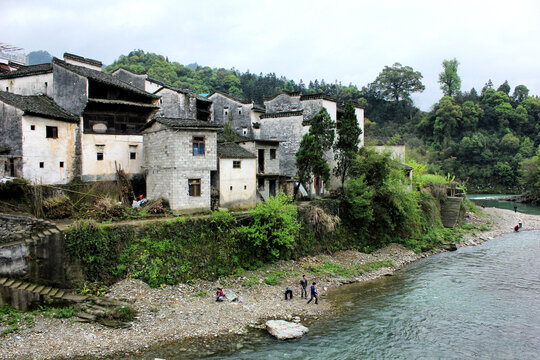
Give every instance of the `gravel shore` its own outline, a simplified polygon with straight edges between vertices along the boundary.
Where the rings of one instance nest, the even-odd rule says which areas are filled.
[[[325,255],[303,258],[296,261],[281,262],[241,277],[212,282],[201,281],[195,284],[182,284],[153,289],[139,280],[124,280],[111,287],[108,296],[130,302],[138,312],[137,318],[128,329],[113,329],[97,324],[74,322],[70,319],[55,319],[50,317],[36,316],[34,325],[0,339],[0,359],[46,359],[88,356],[102,357],[116,354],[120,357],[137,350],[144,350],[157,343],[167,343],[190,337],[202,337],[244,333],[247,326],[258,324],[262,319],[275,318],[289,319],[297,316],[302,320],[331,315],[333,309],[332,304],[325,299],[325,293],[343,283],[368,281],[391,273],[411,262],[430,254],[418,254],[394,244],[370,254],[348,251],[338,252],[331,256]],[[479,231],[464,236],[458,247],[476,245],[506,233],[512,232],[519,216],[523,221],[523,230],[540,230],[540,216],[529,215],[493,208],[485,208],[483,217],[468,213],[466,221],[480,227],[484,224],[492,228],[487,231]],[[316,281],[321,298],[318,305],[308,304],[300,296],[299,280],[308,265],[325,264],[329,260],[346,266],[380,260],[392,260],[392,266],[366,272],[356,278],[331,278],[320,275],[316,277],[307,271],[308,282]],[[233,290],[242,301],[216,303],[213,297],[217,286]],[[265,276],[277,271],[285,275],[275,287],[264,283]],[[285,286],[292,286],[294,290],[294,299],[286,302],[282,297]]]

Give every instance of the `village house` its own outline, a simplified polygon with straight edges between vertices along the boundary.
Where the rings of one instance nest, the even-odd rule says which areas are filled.
[[[158,80],[150,78],[147,74],[138,74],[121,67],[111,73],[113,76],[138,88],[145,91],[156,95],[160,97],[159,103],[160,108],[156,115],[160,117],[179,118],[189,118],[204,121],[213,121],[212,100],[197,94],[187,89],[181,89],[170,86]]]
[[[168,201],[171,209],[176,210],[188,210],[192,211],[207,210],[211,208],[211,197],[212,183],[217,183],[218,170],[217,133],[221,126],[212,122],[190,119],[155,117],[142,128],[144,144],[147,197],[151,199],[163,198]]]
[[[56,58],[51,63],[25,67],[18,70],[0,74],[0,89],[10,93],[22,95],[46,95],[59,107],[79,118],[75,131],[73,145],[74,158],[68,170],[68,180],[79,178],[85,181],[114,180],[117,168],[121,168],[130,176],[141,174],[142,158],[142,136],[138,131],[159,108],[159,97],[137,88],[101,71],[101,62],[71,54],[64,53],[64,61]],[[58,143],[68,143],[70,138],[61,138],[59,132]],[[4,123],[9,120],[2,117],[0,121]]]
[[[219,161],[218,168],[218,175],[219,207],[238,209],[246,209],[255,207],[257,202],[256,181],[257,175],[256,171],[257,163],[257,157],[252,153],[233,142],[218,142],[218,157]]]
[[[70,182],[70,171],[73,167],[75,159],[75,147],[76,131],[79,121],[79,117],[64,110],[54,103],[51,98],[44,95],[21,95],[0,91],[0,151],[0,176],[22,177],[36,183],[47,184],[64,184]]]
[[[213,111],[215,121],[224,124],[228,121],[228,115],[235,109],[232,128],[239,134],[257,142],[259,148],[263,141],[273,141],[277,150],[276,154],[279,164],[279,170],[274,174],[280,190],[291,193],[291,179],[296,178],[296,154],[303,136],[308,133],[311,119],[324,107],[338,127],[343,112],[334,99],[323,94],[313,94],[303,95],[299,92],[284,92],[265,99],[264,106],[258,106],[251,102],[226,94],[215,92],[208,97],[214,100]],[[259,189],[274,190],[273,179],[268,178],[263,180],[264,172],[258,171],[258,181]],[[316,179],[307,191],[312,194],[316,194],[325,190],[320,181]],[[358,122],[363,134],[364,120],[363,109],[356,107],[356,114]],[[326,155],[326,159],[332,170],[336,165],[333,152],[331,149]],[[329,188],[337,188],[342,184],[336,177],[332,176]],[[263,166],[265,158],[258,156],[259,166]],[[254,149],[252,145],[249,150],[259,155],[259,149]],[[362,133],[360,141],[362,147],[364,137]],[[263,181],[268,187],[263,187]]]

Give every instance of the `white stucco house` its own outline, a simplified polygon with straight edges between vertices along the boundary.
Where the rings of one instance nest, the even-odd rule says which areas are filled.
[[[219,167],[218,165],[219,181],[218,185],[219,193],[219,207],[238,209],[246,209],[255,207],[257,202],[257,189],[256,185],[257,173],[257,156],[233,142],[225,142],[223,143],[218,143],[218,151]]]
[[[0,176],[22,177],[32,182],[40,184],[65,184],[70,181],[75,160],[75,146],[77,126],[81,118],[64,110],[54,103],[52,99],[44,95],[21,95],[0,91]]]

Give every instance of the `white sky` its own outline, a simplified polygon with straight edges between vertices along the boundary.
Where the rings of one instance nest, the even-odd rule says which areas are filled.
[[[344,85],[352,83],[361,88],[374,80],[384,66],[399,62],[421,72],[426,91],[414,97],[416,105],[427,111],[442,95],[437,81],[443,59],[458,58],[463,91],[474,87],[479,91],[490,78],[497,87],[507,79],[513,89],[518,84],[527,85],[531,95],[540,95],[540,0],[489,1],[471,0],[438,1],[434,0],[328,1],[312,0],[308,1],[280,0],[177,1],[171,0],[152,1],[130,0],[112,1],[44,0],[0,0],[0,42],[22,47],[27,51],[45,50],[58,57],[67,52],[102,61],[106,65],[135,49],[158,53],[183,64],[196,63],[213,67],[233,68],[258,74],[272,72],[307,84],[310,80],[323,79],[327,82],[341,81]]]

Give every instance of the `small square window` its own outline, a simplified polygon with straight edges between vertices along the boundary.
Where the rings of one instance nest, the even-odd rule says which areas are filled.
[[[135,160],[136,158],[136,152],[130,152],[130,158],[131,160]]]
[[[188,182],[189,192],[189,196],[193,196],[196,197],[201,196],[201,179],[189,179]]]
[[[205,153],[205,146],[204,137],[193,137],[192,143],[193,149],[193,155],[195,156],[200,155],[204,155]]]
[[[98,161],[102,161],[104,159],[104,155],[103,152],[97,152],[97,159]]]
[[[244,190],[247,190],[247,186],[245,184],[244,186]]]
[[[40,162],[39,165],[40,168],[44,168],[44,162]]]
[[[35,130],[35,125],[31,125],[30,128],[31,130]]]
[[[233,190],[233,186],[230,186],[230,190],[232,191]]]
[[[59,163],[59,167],[62,168],[64,167],[64,162],[62,161],[60,162]]]
[[[276,159],[276,149],[270,149],[270,159]]]
[[[241,168],[241,161],[237,160],[234,160],[233,163],[233,168]]]
[[[48,126],[46,126],[46,138],[58,138],[58,127]]]
[[[243,129],[242,127],[242,131],[243,135],[247,135],[248,129],[244,127]]]

